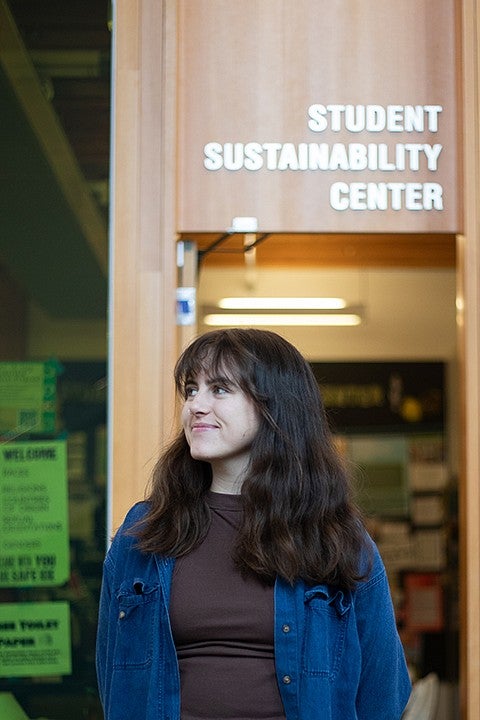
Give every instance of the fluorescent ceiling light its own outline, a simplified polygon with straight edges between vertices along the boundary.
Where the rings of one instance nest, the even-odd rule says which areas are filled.
[[[331,297],[228,297],[220,299],[217,306],[223,309],[248,310],[337,310],[345,308],[347,304],[344,299]]]
[[[222,327],[229,326],[337,326],[355,326],[361,324],[361,316],[352,313],[338,314],[331,313],[327,314],[312,313],[306,314],[298,314],[256,313],[252,314],[244,313],[240,314],[212,313],[205,316],[203,322],[209,326],[218,326]]]

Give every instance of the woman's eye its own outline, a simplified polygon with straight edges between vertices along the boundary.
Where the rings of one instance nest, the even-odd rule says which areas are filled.
[[[225,387],[221,386],[215,386],[213,389],[214,393],[218,395],[223,395],[228,393],[228,391]]]
[[[192,397],[196,394],[197,390],[197,388],[193,386],[186,386],[185,389],[185,397],[188,398]]]

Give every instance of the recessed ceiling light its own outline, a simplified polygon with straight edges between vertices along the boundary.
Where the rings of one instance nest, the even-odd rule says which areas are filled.
[[[225,309],[252,310],[337,310],[345,308],[347,304],[345,300],[341,298],[329,297],[224,297],[218,303],[218,307]]]
[[[350,313],[331,313],[327,314],[315,313],[304,314],[268,313],[212,313],[205,316],[203,322],[209,326],[310,326],[355,326],[361,324],[361,318],[358,314]]]

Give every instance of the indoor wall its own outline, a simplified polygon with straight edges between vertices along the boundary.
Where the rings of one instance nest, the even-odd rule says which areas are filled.
[[[205,306],[215,306],[223,296],[269,296],[305,297],[328,296],[345,298],[349,305],[363,305],[363,322],[358,327],[317,327],[277,328],[311,360],[337,360],[434,359],[448,362],[456,360],[456,278],[454,269],[436,269],[394,268],[384,269],[362,268],[296,268],[293,272],[286,267],[249,269],[245,268],[207,268],[200,268],[198,294],[198,320],[201,331],[209,329],[202,323]]]

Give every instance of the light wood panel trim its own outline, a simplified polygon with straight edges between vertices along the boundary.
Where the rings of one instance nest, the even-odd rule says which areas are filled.
[[[480,121],[480,16],[478,0],[463,0],[462,6],[464,117],[464,218],[465,236],[459,238],[458,282],[460,307],[459,325],[462,389],[461,395],[462,401],[462,471],[460,481],[460,530],[461,624],[460,673],[461,717],[465,720],[478,720],[480,704],[480,553],[480,447],[479,443],[480,431],[480,330],[479,326],[480,304],[480,147],[478,132]]]
[[[339,234],[292,234],[285,233],[271,235],[257,247],[256,261],[259,266],[293,267],[317,266],[324,267],[395,267],[454,268],[456,262],[455,235],[447,234],[408,234],[402,235],[380,234],[351,235]],[[244,235],[235,235],[230,237],[213,252],[205,257],[201,264],[210,267],[231,266],[240,266],[244,262],[242,254]],[[182,236],[194,240],[198,245],[200,251],[204,250],[223,233],[216,234],[194,233]]]
[[[175,296],[174,188],[175,166],[175,105],[176,9],[174,0],[117,0],[114,22],[114,99],[112,241],[112,309],[110,323],[110,494],[112,526],[117,528],[130,504],[144,497],[144,490],[159,449],[171,434],[174,409],[172,371],[176,353]]]

